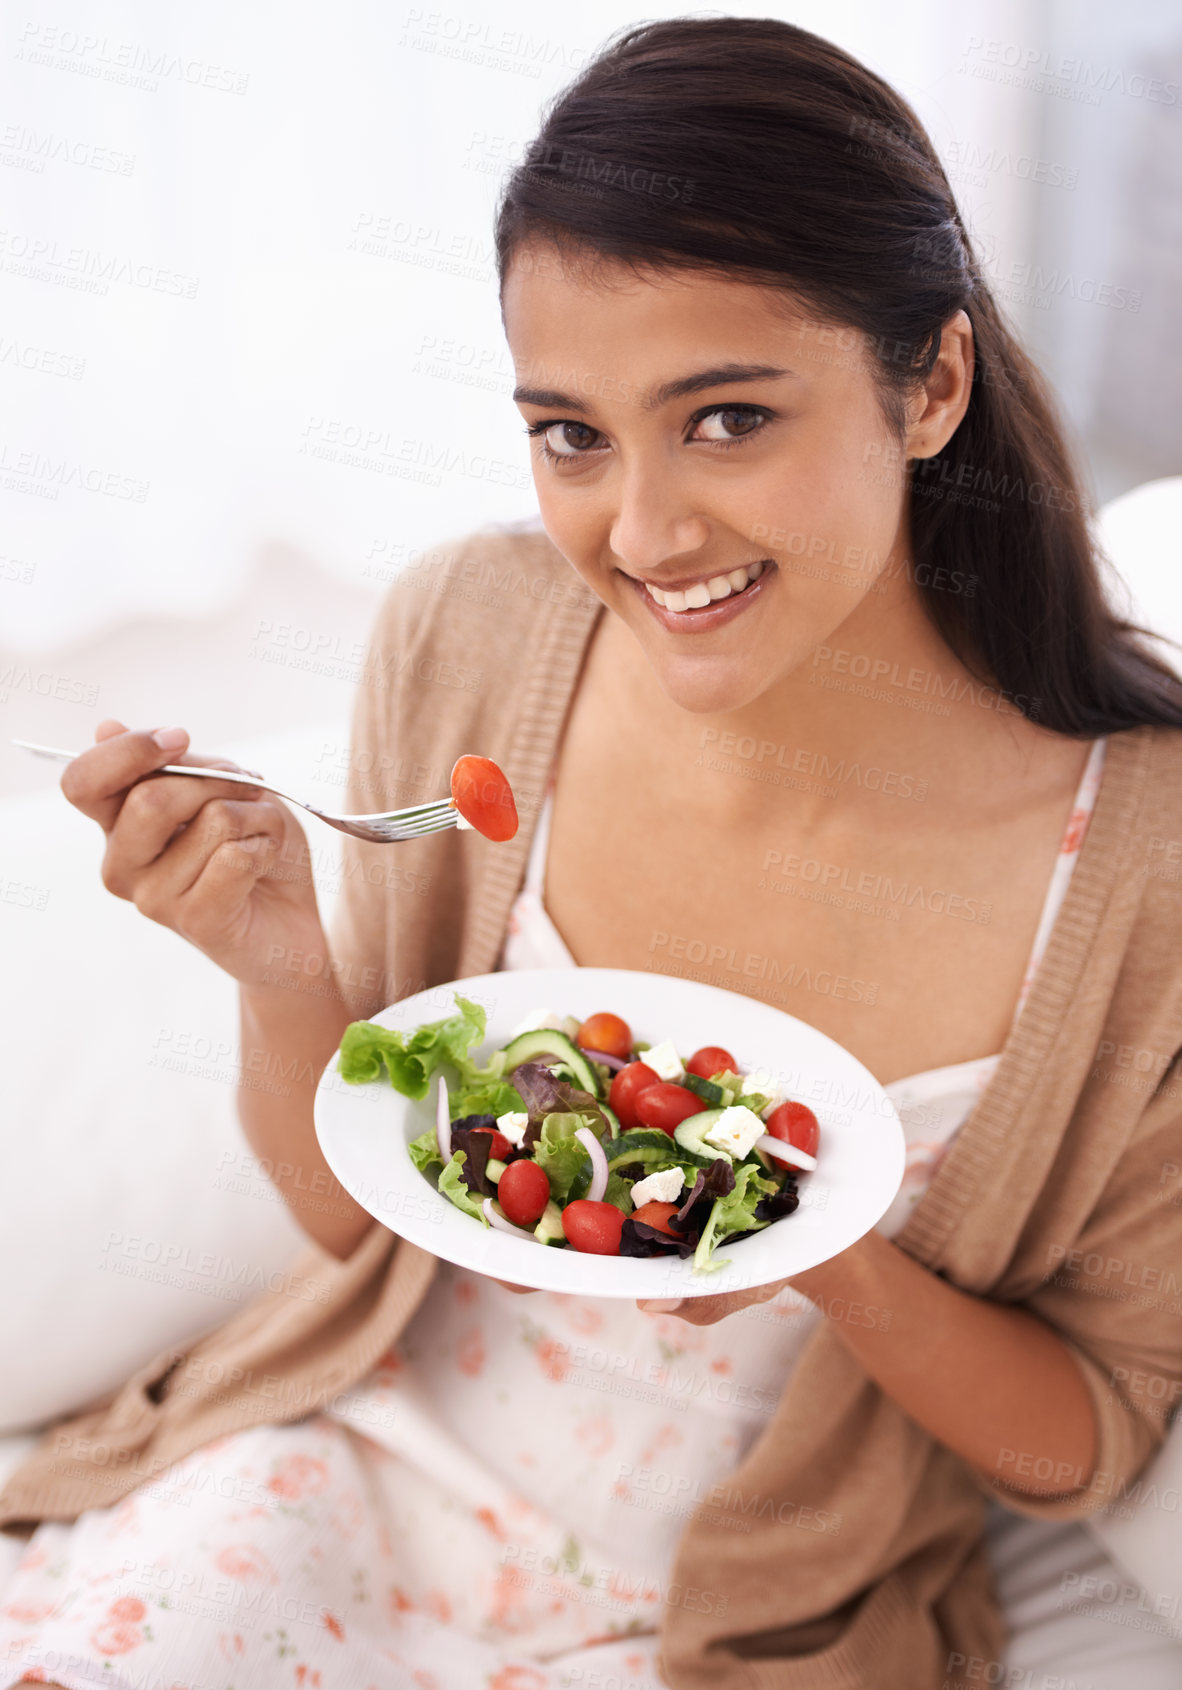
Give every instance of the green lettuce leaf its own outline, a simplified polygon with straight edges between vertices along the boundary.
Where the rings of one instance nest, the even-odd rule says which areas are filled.
[[[406,1096],[419,1100],[426,1096],[430,1077],[444,1061],[455,1065],[464,1081],[481,1074],[468,1056],[469,1047],[483,1041],[486,1021],[484,1008],[456,993],[457,1014],[420,1026],[408,1035],[365,1020],[349,1024],[342,1038],[337,1070],[348,1083],[365,1083],[379,1078],[384,1065],[392,1085]]]
[[[627,1216],[633,1214],[634,1206],[631,1195],[631,1182],[615,1172],[610,1172],[603,1200],[612,1204],[618,1208]]]
[[[698,1273],[711,1273],[728,1264],[729,1259],[712,1258],[714,1250],[730,1234],[764,1227],[771,1222],[755,1219],[755,1206],[764,1196],[771,1195],[778,1187],[776,1182],[763,1176],[755,1163],[743,1163],[735,1167],[735,1188],[726,1195],[715,1200],[695,1251],[693,1272]]]
[[[590,1160],[588,1151],[574,1136],[579,1127],[592,1124],[592,1118],[575,1113],[550,1113],[543,1118],[537,1143],[533,1151],[534,1158],[547,1174],[553,1199],[561,1205],[567,1200],[572,1182],[581,1167]]]
[[[456,1150],[439,1176],[438,1188],[451,1202],[466,1213],[476,1218],[488,1228],[489,1223],[480,1204],[464,1183],[461,1170],[465,1152]]]
[[[435,1128],[432,1128],[408,1144],[408,1151],[415,1166],[421,1172],[426,1173],[430,1165],[434,1163],[442,1167],[442,1157]]]
[[[461,1119],[469,1115],[490,1114],[495,1117],[512,1112],[525,1112],[526,1106],[520,1095],[507,1081],[495,1077],[465,1085],[458,1093],[450,1091],[451,1115],[453,1120]]]
[[[772,1100],[771,1095],[755,1093],[747,1094],[740,1093],[734,1097],[733,1102],[734,1106],[745,1106],[762,1119],[764,1110],[768,1108]]]

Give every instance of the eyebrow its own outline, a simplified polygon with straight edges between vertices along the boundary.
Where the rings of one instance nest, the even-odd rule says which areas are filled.
[[[642,400],[642,410],[651,411],[672,400],[717,386],[764,381],[796,376],[797,372],[771,365],[731,363],[710,368],[663,383]],[[584,400],[557,390],[519,386],[513,392],[513,401],[586,413],[591,408]]]

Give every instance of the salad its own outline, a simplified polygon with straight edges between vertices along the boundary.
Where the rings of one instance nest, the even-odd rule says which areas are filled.
[[[693,1273],[710,1273],[727,1264],[715,1251],[792,1213],[799,1206],[797,1175],[815,1169],[819,1135],[817,1117],[805,1104],[785,1098],[768,1070],[743,1073],[728,1049],[702,1046],[683,1060],[670,1038],[653,1044],[637,1039],[622,1017],[603,1011],[583,1020],[542,1008],[529,1015],[482,1066],[469,1053],[485,1039],[485,1011],[456,992],[456,1013],[405,1033],[365,1020],[349,1024],[342,1038],[337,1071],[349,1083],[368,1083],[385,1076],[406,1097],[423,1100],[436,1079],[436,1124],[407,1146],[416,1167],[445,1197],[474,1220],[542,1245],[604,1255],[693,1257]]]

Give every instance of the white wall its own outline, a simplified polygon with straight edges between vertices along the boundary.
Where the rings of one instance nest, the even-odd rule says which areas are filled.
[[[0,177],[6,204],[0,223],[0,696],[12,734],[80,747],[103,715],[145,710],[154,724],[181,715],[209,749],[229,722],[259,731],[336,711],[347,682],[259,658],[253,631],[298,609],[297,637],[345,649],[363,633],[376,594],[402,555],[457,530],[532,509],[527,457],[500,329],[491,253],[491,215],[500,176],[536,127],[540,109],[610,33],[638,16],[616,0],[583,10],[521,0],[493,7],[457,0],[457,11],[355,0],[334,7],[133,0],[30,0],[0,26]],[[1120,221],[1130,164],[1178,130],[1179,108],[1108,87],[1093,105],[1079,100],[1080,78],[1039,68],[1072,54],[1120,73],[1169,59],[1165,0],[1114,8],[997,0],[767,4],[733,11],[784,16],[836,39],[892,80],[930,126],[1012,316],[1046,360],[1105,496],[1178,466],[1179,443],[1147,424],[1141,437],[1107,438],[1106,419],[1143,409],[1147,328],[1163,320],[1162,253]],[[1013,278],[1035,262],[1142,289],[1144,312],[1117,311],[1058,294],[1049,306]],[[0,746],[0,791],[44,783],[48,770]],[[1173,350],[1148,375],[1160,412],[1178,408]],[[208,649],[221,650],[217,698],[210,697]],[[680,15],[684,8],[659,0],[640,16]],[[361,464],[348,459],[352,441],[370,442]],[[1127,346],[1134,389],[1119,374]]]

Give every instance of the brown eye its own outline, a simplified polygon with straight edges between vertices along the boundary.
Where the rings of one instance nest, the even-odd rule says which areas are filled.
[[[584,424],[577,422],[564,422],[551,425],[543,433],[543,442],[554,456],[571,456],[578,455],[588,447],[598,432]]]
[[[694,438],[717,441],[723,441],[741,438],[756,431],[765,420],[763,413],[751,407],[728,407],[719,408],[702,416],[698,423],[699,429],[713,425],[714,433],[695,434]]]

